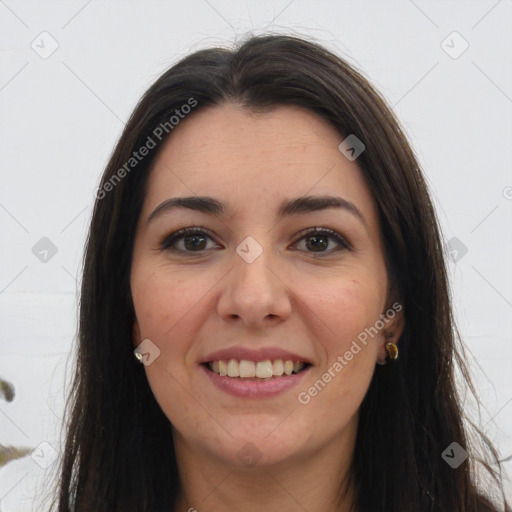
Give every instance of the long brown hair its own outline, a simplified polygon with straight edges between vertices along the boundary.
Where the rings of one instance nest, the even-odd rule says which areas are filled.
[[[369,389],[360,407],[359,425],[350,477],[356,489],[354,508],[357,512],[473,512],[496,509],[476,486],[476,469],[482,467],[499,494],[487,493],[490,500],[500,499],[504,510],[510,510],[505,502],[497,453],[484,435],[465,419],[453,374],[457,365],[470,390],[474,392],[466,367],[464,351],[454,322],[440,229],[422,172],[403,131],[383,98],[354,67],[316,43],[285,35],[250,37],[235,50],[212,48],[191,54],[169,69],[149,88],[133,112],[103,174],[86,244],[81,291],[76,371],[68,403],[67,436],[58,485],[58,511],[134,512],[172,510],[179,486],[179,475],[176,463],[170,422],[160,409],[133,354],[132,331],[134,313],[129,280],[135,232],[153,162],[162,144],[172,135],[171,116],[192,98],[196,103],[189,116],[206,107],[233,101],[255,111],[288,104],[308,108],[332,124],[343,138],[354,133],[367,147],[357,160],[378,210],[385,248],[385,258],[394,295],[404,307],[405,327],[399,342],[401,361],[393,366],[377,366]],[[440,455],[455,441],[469,453],[469,459],[454,470]],[[150,136],[157,147],[134,166],[126,167],[134,151],[146,144]],[[483,441],[487,454],[483,459],[471,446],[472,435]],[[155,129],[167,123],[167,129],[155,136]]]

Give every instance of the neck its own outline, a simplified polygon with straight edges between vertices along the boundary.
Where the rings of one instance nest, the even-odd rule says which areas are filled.
[[[355,428],[350,434],[301,456],[296,455],[282,462],[261,467],[257,464],[251,468],[237,467],[228,463],[196,451],[175,431],[175,446],[181,484],[175,512],[201,512],[205,510],[209,512],[224,512],[228,510],[244,510],[244,512],[281,512],[285,510],[293,512],[351,512],[354,495],[353,483],[346,486],[355,440]]]

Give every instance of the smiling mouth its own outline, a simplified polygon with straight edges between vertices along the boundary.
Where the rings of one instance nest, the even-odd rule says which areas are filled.
[[[312,364],[303,362],[288,360],[276,360],[254,361],[230,359],[226,360],[211,361],[203,364],[205,368],[214,373],[221,376],[241,380],[267,380],[279,378],[300,373]]]

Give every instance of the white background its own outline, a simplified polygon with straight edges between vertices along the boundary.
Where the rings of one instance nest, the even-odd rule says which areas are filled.
[[[229,0],[153,1],[40,1],[6,0],[0,2],[0,134],[1,140],[0,241],[0,376],[16,385],[16,396],[13,402],[0,401],[0,444],[34,447],[45,441],[59,451],[59,432],[64,402],[66,367],[75,338],[77,297],[83,247],[98,180],[122,128],[140,96],[162,72],[183,55],[213,45],[229,45],[251,33],[280,32],[312,37],[357,66],[384,95],[399,117],[427,176],[447,241],[456,236],[469,250],[457,263],[450,261],[456,315],[465,343],[472,353],[471,367],[483,404],[481,417],[474,419],[498,445],[503,459],[512,455],[512,171],[512,30],[512,0],[447,1],[328,1],[294,0],[249,2]],[[5,512],[37,510],[40,487],[56,465],[44,470],[29,456],[0,468],[0,511]],[[49,237],[59,252],[44,264],[31,251],[42,237]],[[442,48],[450,44],[452,54],[463,48],[463,41],[452,35],[442,47],[442,42],[456,30],[470,47],[455,59]],[[59,48],[46,59],[31,48],[32,41],[41,52],[50,50],[53,38]],[[512,474],[512,458],[504,466]],[[51,448],[46,447],[45,458],[51,457]]]

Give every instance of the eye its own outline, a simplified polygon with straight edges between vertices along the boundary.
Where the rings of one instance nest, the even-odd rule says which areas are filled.
[[[344,250],[351,250],[352,248],[345,238],[337,232],[327,228],[315,228],[306,229],[299,232],[299,236],[294,243],[296,245],[304,240],[306,249],[304,250],[320,257]],[[164,237],[159,244],[160,251],[165,250],[180,253],[200,253],[208,249],[207,244],[208,239],[213,240],[207,229],[201,226],[195,226],[181,229]],[[332,250],[326,250],[333,239],[337,245]]]
[[[184,252],[182,253],[194,252],[198,253],[207,249],[206,245],[206,241],[208,238],[212,239],[207,230],[199,226],[200,227],[192,227],[181,229],[165,237],[159,244],[161,252],[162,251],[166,250],[174,252]],[[180,242],[183,241],[182,248],[176,247],[176,242]]]
[[[296,242],[306,241],[305,246],[314,250],[307,252],[311,252],[316,256],[322,257],[342,250],[351,250],[351,246],[342,235],[328,228],[318,228],[309,228],[300,232],[299,237]],[[338,245],[338,247],[328,251],[324,250],[329,246],[329,239],[334,240]]]

